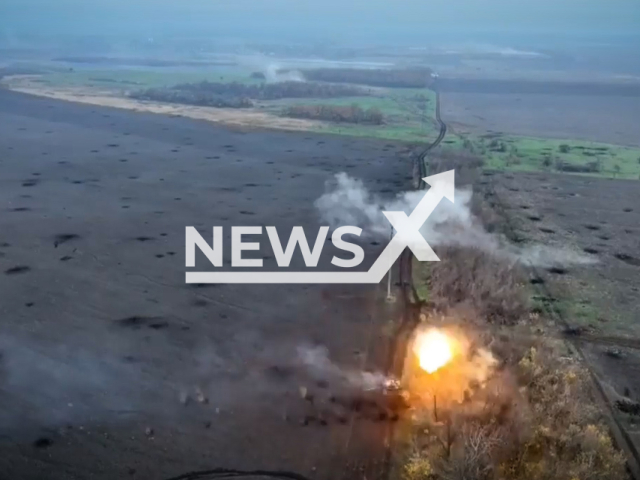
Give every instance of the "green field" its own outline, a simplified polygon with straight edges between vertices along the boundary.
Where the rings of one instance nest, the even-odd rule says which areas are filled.
[[[449,133],[441,145],[445,149],[465,149],[484,158],[485,168],[506,171],[550,171],[615,178],[640,179],[640,149],[592,142],[521,137],[497,133],[488,135],[461,135]],[[430,89],[379,89],[375,96],[367,96],[325,99],[295,99],[261,102],[259,108],[276,115],[281,115],[285,108],[292,105],[356,105],[364,109],[374,108],[380,110],[386,119],[384,125],[377,126],[350,124],[325,124],[317,130],[325,133],[413,142],[429,142],[435,138],[438,130],[435,120],[436,94]],[[213,67],[190,71],[169,69],[128,68],[124,69],[79,69],[61,72],[57,71],[43,74],[39,80],[42,84],[52,86],[91,87],[122,92],[153,87],[167,87],[182,83],[194,83],[202,81],[256,83],[261,82],[250,77],[253,69],[240,67],[224,68]]]
[[[435,113],[436,97],[434,91],[426,89],[389,89],[379,96],[369,96],[328,99],[291,99],[274,102],[265,102],[265,107],[277,114],[281,113],[287,106],[294,105],[318,105],[317,104],[343,106],[354,105],[364,109],[374,108],[380,110],[385,118],[385,124],[377,126],[350,124],[337,124],[321,126],[318,130],[324,133],[385,139],[412,142],[425,142],[432,141],[437,135],[437,130],[435,122]]]
[[[557,172],[613,178],[640,179],[640,148],[627,147],[586,141],[549,139],[512,136],[499,134],[482,136],[461,135],[448,135],[443,143],[443,148],[467,150],[482,157],[485,161],[485,168],[506,171],[542,171]]]

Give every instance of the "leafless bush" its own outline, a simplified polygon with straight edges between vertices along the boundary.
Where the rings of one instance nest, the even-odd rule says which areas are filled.
[[[459,247],[447,247],[437,250],[443,261],[432,264],[429,290],[431,299],[439,310],[445,311],[459,307],[469,307],[480,317],[491,323],[512,324],[524,318],[528,311],[528,301],[522,286],[524,274],[520,266],[514,263],[475,249]]]
[[[340,123],[368,124],[369,125],[380,125],[384,123],[384,117],[381,111],[375,108],[363,109],[356,105],[347,106],[333,105],[293,105],[284,110],[284,115],[289,117],[314,119]]]
[[[477,178],[484,163],[484,159],[468,150],[459,150],[443,149],[439,148],[429,153],[426,159],[428,163],[428,170],[429,174],[434,174],[450,170],[455,169],[456,179],[456,186],[462,186],[472,184]]]
[[[585,164],[575,164],[556,159],[556,169],[560,171],[566,172],[579,173],[596,173],[601,171],[602,166],[600,161],[592,161]]]
[[[592,480],[610,480],[627,479],[624,455],[614,447],[602,414],[593,404],[592,386],[588,374],[570,354],[563,341],[539,337],[532,343],[528,340],[523,343],[516,337],[508,337],[499,341],[520,350],[519,359],[511,365],[508,373],[503,369],[496,373],[489,386],[478,390],[461,404],[453,406],[445,417],[441,412],[439,421],[431,419],[427,407],[421,406],[415,416],[423,418],[412,439],[411,453],[405,464],[404,476],[408,480],[440,479],[453,480],[557,480],[587,479]],[[495,388],[508,379],[515,383],[501,392]]]

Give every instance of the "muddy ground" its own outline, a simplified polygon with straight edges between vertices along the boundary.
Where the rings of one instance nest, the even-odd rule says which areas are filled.
[[[532,302],[546,312],[552,312],[559,328],[581,349],[608,397],[614,413],[626,428],[636,444],[640,448],[640,191],[638,181],[606,179],[554,174],[485,174],[479,186],[490,202],[502,209],[508,222],[507,230],[515,240],[522,243],[535,242],[566,248],[582,253],[595,263],[557,268],[539,268],[531,275],[535,294]]]
[[[333,379],[313,376],[295,360],[299,345],[326,345],[332,361],[347,368],[383,366],[388,341],[381,332],[397,313],[383,302],[378,287],[268,286],[190,286],[184,284],[184,227],[193,224],[206,235],[213,225],[276,225],[282,232],[296,224],[315,229],[320,224],[313,203],[324,191],[324,183],[340,170],[362,179],[371,190],[388,195],[411,186],[411,167],[403,147],[372,141],[301,133],[241,132],[195,120],[70,103],[0,90],[0,373],[0,470],[6,477],[26,479],[166,478],[188,471],[211,467],[285,469],[320,478],[349,478],[365,464],[372,479],[378,475],[389,421],[332,403]],[[257,255],[274,268],[273,254],[266,244]],[[313,403],[300,399],[299,386],[306,385],[315,397]],[[366,243],[368,259],[381,247]],[[332,253],[327,250],[319,264],[326,267]],[[295,255],[292,266],[301,267],[302,260]]]
[[[625,96],[586,94],[518,93],[454,92],[445,91],[441,95],[442,115],[455,132],[484,134],[493,132],[536,137],[593,141],[632,146],[640,146],[640,138],[637,133],[637,126],[640,121],[640,95]]]

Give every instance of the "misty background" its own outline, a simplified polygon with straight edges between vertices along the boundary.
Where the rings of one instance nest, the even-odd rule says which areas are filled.
[[[574,0],[523,2],[504,0],[453,0],[449,1],[415,0],[396,2],[385,0],[352,0],[347,2],[334,0],[193,0],[186,2],[163,0],[57,0],[3,0],[0,4],[0,36],[3,42],[18,42],[22,37],[50,35],[108,37],[126,36],[159,39],[165,36],[236,38],[253,41],[317,41],[382,43],[425,42],[438,36],[440,40],[497,42],[508,39],[510,43],[549,45],[568,44],[588,40],[594,43],[609,42],[631,45],[639,36],[640,4],[637,0]]]

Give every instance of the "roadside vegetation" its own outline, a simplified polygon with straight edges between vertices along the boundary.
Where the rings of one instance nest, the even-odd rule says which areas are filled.
[[[571,344],[558,335],[557,326],[532,299],[535,287],[528,280],[529,274],[525,268],[501,257],[468,247],[440,247],[437,251],[443,261],[431,264],[414,262],[414,280],[422,305],[420,319],[423,325],[462,330],[470,343],[469,353],[479,358],[490,356],[491,362],[472,361],[471,372],[458,373],[444,369],[431,378],[409,363],[405,366],[403,382],[415,398],[410,398],[411,416],[399,429],[400,454],[395,465],[397,477],[407,480],[577,480],[615,480],[628,478],[625,456],[615,447],[608,425],[610,420],[597,403],[595,389],[588,371]],[[475,184],[484,163],[483,158],[465,151],[461,155],[447,150],[433,153],[429,160],[430,173],[461,167],[461,184]],[[488,231],[500,228],[500,216],[482,198],[474,197],[474,212]]]

